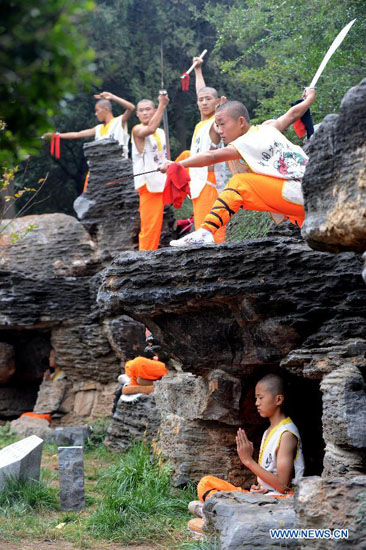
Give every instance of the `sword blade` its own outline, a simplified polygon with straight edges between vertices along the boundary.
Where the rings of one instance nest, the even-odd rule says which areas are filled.
[[[152,170],[140,173],[134,174],[129,174],[110,182],[105,183],[105,185],[113,185],[121,182],[126,179],[148,174],[156,172],[158,172],[157,168],[156,170]]]
[[[314,88],[318,80],[326,66],[330,58],[340,45],[346,36],[353,24],[355,23],[356,19],[354,19],[344,27],[334,40],[332,44],[328,50],[319,67],[309,87]]]
[[[169,133],[168,118],[166,107],[163,114],[163,124],[165,135],[166,146],[167,158],[169,160],[171,160],[170,143]]]
[[[169,129],[168,121],[167,106],[164,110],[163,117],[163,125],[165,136],[166,146],[167,160],[171,160],[170,146]],[[162,94],[167,94],[167,92],[164,88],[163,69],[163,44],[161,40],[161,52],[160,50],[161,56],[161,88],[162,88],[159,93]]]

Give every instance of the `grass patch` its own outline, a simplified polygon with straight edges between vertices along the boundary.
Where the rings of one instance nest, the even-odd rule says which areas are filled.
[[[161,540],[183,525],[187,520],[187,503],[195,497],[193,487],[187,490],[173,489],[171,485],[170,467],[151,454],[151,448],[142,444],[135,444],[126,454],[121,457],[119,462],[108,469],[100,478],[100,487],[104,497],[103,503],[99,508],[88,520],[88,527],[95,536],[115,541],[116,540],[126,543],[143,543]]]
[[[270,215],[266,212],[259,212],[240,209],[233,217],[227,225],[226,240],[229,242],[237,242],[249,239],[253,239],[263,237],[274,225]]]
[[[90,433],[91,434],[84,448],[86,450],[91,450],[99,447],[102,448],[104,447],[104,441],[107,434],[107,430],[111,420],[108,416],[104,418],[100,418],[93,423],[94,424],[89,425]]]
[[[187,529],[187,522],[191,517],[187,509],[188,502],[196,498],[196,492],[193,485],[184,490],[171,487],[171,471],[169,466],[153,454],[150,446],[139,444],[133,445],[129,451],[123,454],[113,452],[104,445],[103,426],[102,420],[98,425],[99,436],[89,442],[84,451],[84,470],[86,505],[84,509],[77,512],[60,510],[57,447],[53,444],[44,444],[40,482],[22,482],[10,480],[7,488],[0,493],[0,540],[16,543],[44,540],[57,541],[62,549],[62,541],[69,541],[77,548],[99,548],[104,544],[108,550],[108,542],[123,545],[138,543],[152,549],[167,550],[217,550],[211,543],[192,542]],[[13,434],[6,428],[3,432],[3,447],[13,442]]]
[[[7,421],[4,425],[0,426],[0,449],[1,449],[19,440],[20,439],[17,433],[11,429],[9,421],[8,423]]]
[[[46,484],[42,479],[40,481],[9,478],[5,486],[0,492],[0,513],[8,513],[10,510],[17,513],[21,512],[22,514],[31,511],[41,512],[45,510],[54,510],[59,508],[57,496],[55,489]]]

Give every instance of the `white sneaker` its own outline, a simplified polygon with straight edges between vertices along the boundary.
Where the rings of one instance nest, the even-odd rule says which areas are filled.
[[[130,383],[130,378],[129,376],[125,374],[122,374],[118,376],[118,381],[121,385],[125,385]]]
[[[185,236],[180,239],[170,241],[170,246],[176,247],[195,246],[201,246],[214,243],[214,239],[213,234],[209,231],[203,228],[199,228],[199,229]]]
[[[198,500],[193,500],[195,501],[191,501],[188,505],[188,509],[191,514],[197,517],[202,518],[203,518],[203,514],[202,507],[203,509],[203,504],[202,502]]]

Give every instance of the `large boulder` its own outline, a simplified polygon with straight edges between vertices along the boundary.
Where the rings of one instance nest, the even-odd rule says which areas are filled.
[[[366,249],[366,173],[365,169],[366,153],[366,78],[359,85],[350,89],[342,100],[339,115],[332,114],[326,117],[309,143],[308,153],[310,158],[303,181],[303,186],[305,201],[306,218],[302,228],[302,234],[312,248],[336,252],[347,250],[362,252]]]

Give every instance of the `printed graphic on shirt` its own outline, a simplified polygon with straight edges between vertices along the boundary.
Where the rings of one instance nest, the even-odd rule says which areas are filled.
[[[266,168],[274,167],[282,176],[290,176],[295,179],[299,179],[303,177],[303,167],[307,165],[308,161],[307,157],[303,156],[299,152],[295,151],[286,143],[282,143],[278,141],[274,141],[273,146],[271,146],[260,154],[262,159],[257,163]]]
[[[269,468],[273,461],[272,455],[270,452],[266,458],[265,463],[265,469],[269,469]]]

